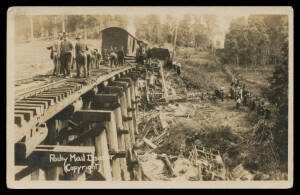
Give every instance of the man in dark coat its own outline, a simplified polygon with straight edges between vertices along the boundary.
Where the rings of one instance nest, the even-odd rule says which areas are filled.
[[[87,54],[86,54],[88,49],[87,45],[83,42],[82,41],[80,35],[76,37],[77,43],[76,41],[75,48],[76,61],[77,69],[77,77],[81,77],[80,76],[81,67],[83,67],[84,71],[84,77],[86,78],[88,73],[87,60]]]
[[[61,72],[60,61],[60,44],[62,37],[62,35],[60,34],[58,34],[57,41],[56,39],[52,46],[46,48],[50,50],[51,50],[51,55],[50,57],[53,61],[54,66],[53,75],[59,76],[60,72]]]
[[[124,59],[125,55],[124,52],[124,48],[122,45],[121,49],[118,50],[118,62],[119,66],[123,66],[124,64]]]
[[[99,68],[101,59],[101,53],[97,50],[99,49],[95,49],[96,59],[96,67]]]
[[[62,70],[64,77],[69,76],[70,76],[70,69],[72,56],[73,44],[67,38],[67,33],[64,32],[63,35],[63,39],[60,46],[60,50],[61,62]]]
[[[117,52],[116,54],[115,48],[114,50],[112,46],[110,52],[110,65],[112,69],[113,65],[116,66],[117,56]]]

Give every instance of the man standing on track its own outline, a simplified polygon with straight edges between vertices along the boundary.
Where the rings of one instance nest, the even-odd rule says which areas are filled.
[[[105,65],[109,63],[109,58],[108,54],[107,49],[102,49],[102,55],[103,65]]]
[[[51,55],[51,59],[53,60],[54,68],[53,72],[53,76],[59,76],[61,70],[60,65],[60,44],[62,35],[60,34],[59,33],[57,39],[52,46],[47,49],[51,49],[52,54]]]
[[[95,55],[95,60],[96,68],[99,68],[100,64],[101,57],[101,53],[97,50],[99,49],[94,49],[95,53],[96,57]]]
[[[123,66],[124,64],[124,59],[125,55],[124,52],[124,48],[122,45],[121,49],[118,50],[118,62],[119,66]]]
[[[70,76],[70,72],[71,60],[72,56],[73,44],[67,38],[67,33],[65,32],[63,32],[63,39],[61,43],[60,52],[61,52],[60,57],[61,55],[61,61],[62,69],[64,77],[69,76]]]
[[[79,34],[76,38],[77,41],[75,45],[75,50],[77,70],[77,77],[81,77],[80,76],[81,67],[83,67],[84,71],[84,78],[88,77],[87,76],[88,71],[87,64],[87,54],[86,54],[88,49],[86,44],[85,43],[81,41],[81,37]]]
[[[111,47],[110,54],[110,65],[112,69],[113,65],[116,66],[117,56],[117,54],[113,48],[114,47]]]

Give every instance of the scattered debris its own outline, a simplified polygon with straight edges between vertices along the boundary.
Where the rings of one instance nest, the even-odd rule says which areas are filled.
[[[151,141],[144,137],[143,140],[145,143],[153,149],[156,149],[158,147],[156,145],[151,142]]]
[[[205,181],[222,180],[245,180],[268,179],[268,175],[259,174],[250,169],[253,157],[249,156],[249,149],[246,147],[251,147],[263,139],[259,130],[259,125],[255,126],[250,134],[244,133],[236,133],[240,128],[240,123],[231,124],[232,119],[241,113],[235,111],[234,106],[230,107],[230,102],[222,102],[223,108],[230,110],[230,113],[225,113],[219,112],[218,104],[212,103],[213,94],[205,91],[191,91],[187,92],[183,81],[166,70],[164,85],[159,78],[146,92],[144,96],[149,96],[149,101],[142,95],[139,108],[142,113],[138,119],[139,127],[141,134],[137,136],[137,144],[140,150],[139,157],[147,180],[164,180],[173,181],[182,180],[197,181],[201,180]],[[159,103],[164,97],[164,90],[168,95],[168,101],[163,104]],[[214,119],[216,114],[218,118],[224,118],[224,121]],[[235,127],[234,131],[230,128]]]
[[[250,171],[245,170],[242,164],[239,164],[238,166],[233,169],[231,173],[233,180],[252,180],[254,179],[254,175],[249,172]]]
[[[175,175],[173,167],[170,161],[169,160],[168,156],[165,154],[160,154],[162,155],[158,155],[158,158],[162,160],[167,168],[171,177],[175,177],[177,175]]]

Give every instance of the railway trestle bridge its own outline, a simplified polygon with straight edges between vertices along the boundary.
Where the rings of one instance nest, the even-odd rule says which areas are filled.
[[[137,119],[139,113],[137,96],[139,75],[145,70],[145,66],[130,62],[125,66],[113,69],[92,69],[88,79],[76,78],[61,79],[34,87],[27,90],[23,89],[15,92],[14,118],[15,128],[15,180],[21,180],[29,177],[33,180],[77,180],[81,178],[85,180],[126,181],[135,180],[144,180],[142,171],[139,165],[137,154],[134,150],[135,136],[139,134]],[[162,68],[158,68],[159,74],[163,74]]]

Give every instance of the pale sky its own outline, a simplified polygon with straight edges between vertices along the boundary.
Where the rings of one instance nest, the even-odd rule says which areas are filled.
[[[233,7],[227,6],[208,6],[150,6],[102,6],[95,6],[91,7],[87,6],[79,6],[69,7],[65,6],[49,7],[35,6],[37,7],[13,7],[9,8],[8,13],[9,18],[14,15],[58,15],[62,14],[69,15],[88,14],[95,15],[110,14],[127,15],[132,17],[135,15],[144,15],[155,14],[160,16],[162,22],[167,14],[176,17],[180,21],[185,14],[196,15],[200,16],[203,15],[209,15],[209,14],[217,16],[217,23],[220,28],[219,30],[222,32],[226,32],[229,26],[230,22],[230,18],[243,17],[247,17],[252,14],[288,14],[292,11],[292,8],[284,6],[280,7],[280,6],[275,7],[269,6],[254,7],[240,6]],[[134,35],[135,28],[132,22],[127,29]]]
[[[245,14],[241,15],[231,15],[223,16],[217,15],[217,20],[216,22],[219,28],[218,29],[220,32],[225,33],[228,29],[232,18],[243,17],[247,18],[250,15],[248,14]],[[128,32],[129,32],[134,35],[135,35],[135,27],[133,21],[133,17],[135,16],[130,16],[130,23],[127,28]],[[164,15],[159,15],[161,23],[165,23],[165,18],[166,20],[167,15],[171,15],[170,14],[166,14]],[[177,18],[177,22],[178,21],[182,20],[184,15],[183,15],[174,14],[170,16]],[[203,16],[203,14],[199,14],[195,16]],[[194,22],[192,16],[192,23]]]

